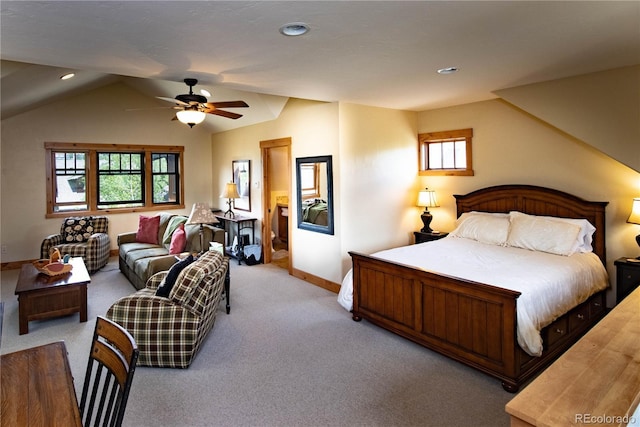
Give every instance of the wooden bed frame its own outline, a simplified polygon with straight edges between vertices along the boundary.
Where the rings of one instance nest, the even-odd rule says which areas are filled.
[[[505,390],[513,392],[565,351],[606,314],[605,303],[605,291],[601,291],[542,330],[544,350],[541,357],[531,357],[518,346],[516,335],[516,303],[519,292],[457,278],[437,274],[421,269],[380,259],[373,256],[350,252],[353,265],[353,319],[357,321],[364,319],[426,347],[500,379]],[[592,239],[594,251],[605,263],[605,207],[609,202],[590,202],[557,190],[527,185],[506,185],[486,188],[464,195],[455,195],[458,215],[471,211],[500,212],[518,211],[535,215],[547,215],[571,218],[585,218],[597,228]]]

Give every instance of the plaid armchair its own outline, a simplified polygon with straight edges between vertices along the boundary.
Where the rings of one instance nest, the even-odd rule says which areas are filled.
[[[112,305],[106,313],[106,317],[121,325],[130,332],[138,345],[140,351],[138,365],[145,366],[184,368],[188,367],[197,353],[203,340],[214,324],[223,289],[228,293],[228,277],[229,259],[216,251],[208,251],[181,271],[168,297],[156,296],[157,288],[168,272],[164,271],[155,274],[148,279],[146,287],[129,296],[122,298]]]
[[[40,259],[44,259],[49,258],[51,249],[59,249],[61,254],[68,254],[73,257],[82,257],[89,272],[94,272],[101,268],[108,263],[110,252],[110,239],[108,235],[108,218],[105,216],[89,216],[85,217],[69,217],[64,219],[59,233],[47,236],[43,241],[41,245]]]

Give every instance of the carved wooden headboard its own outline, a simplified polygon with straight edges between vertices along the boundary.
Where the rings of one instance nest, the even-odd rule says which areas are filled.
[[[583,218],[588,220],[596,229],[593,236],[593,250],[605,264],[606,260],[605,229],[605,208],[608,202],[593,202],[584,200],[576,196],[561,191],[548,188],[529,185],[500,185],[477,190],[465,195],[455,195],[458,218],[462,213],[471,211],[500,212],[507,213],[511,211],[518,211],[533,215],[543,215],[570,218]]]

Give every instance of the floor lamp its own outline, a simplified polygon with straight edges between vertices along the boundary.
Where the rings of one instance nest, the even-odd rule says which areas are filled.
[[[218,223],[218,221],[207,204],[205,203],[195,203],[192,208],[192,210],[186,224],[199,224],[199,235],[200,239],[201,249],[199,253],[203,253],[205,251],[204,246],[204,224]]]

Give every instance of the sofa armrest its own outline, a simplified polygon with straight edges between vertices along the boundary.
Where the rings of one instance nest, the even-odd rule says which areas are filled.
[[[136,232],[128,232],[126,233],[122,233],[117,236],[117,242],[118,246],[125,243],[132,243],[136,242]]]
[[[152,289],[150,290],[156,291],[159,286],[161,282],[166,276],[168,272],[169,271],[162,271],[152,275],[147,281],[146,286],[147,289]]]
[[[107,264],[110,254],[110,247],[111,243],[108,233],[94,233],[87,241],[87,248],[85,254],[85,260],[86,266],[89,272],[95,271]]]
[[[42,241],[40,255],[40,259],[46,259],[50,257],[50,252],[49,254],[50,249],[58,245],[63,243],[63,236],[60,234],[53,234],[48,236]]]
[[[151,278],[154,275],[159,272],[165,272],[169,270],[178,260],[175,255],[162,255],[150,259],[147,265],[146,272],[147,277]]]

